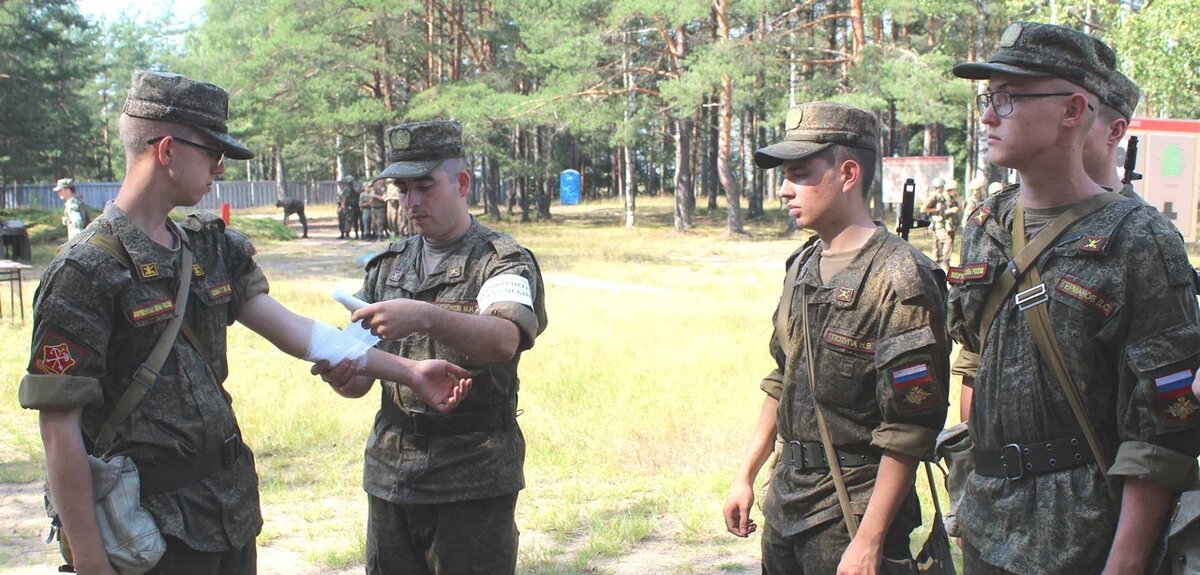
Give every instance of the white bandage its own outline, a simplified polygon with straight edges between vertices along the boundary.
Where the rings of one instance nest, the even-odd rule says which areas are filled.
[[[480,315],[492,305],[499,302],[512,302],[524,305],[533,308],[532,291],[529,280],[519,275],[513,274],[501,274],[488,279],[481,288],[476,299]]]
[[[351,312],[357,311],[359,309],[368,305],[368,303],[343,290],[335,290],[331,293],[333,298]]]
[[[322,322],[313,321],[309,345],[305,360],[315,362],[323,360],[335,365],[345,359],[357,362],[360,371],[366,364],[366,352],[380,340],[359,324],[353,323],[348,325],[346,330],[339,330]]]

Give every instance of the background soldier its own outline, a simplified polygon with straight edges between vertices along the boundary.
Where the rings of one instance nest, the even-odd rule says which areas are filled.
[[[57,193],[64,205],[62,223],[67,227],[68,241],[73,240],[87,225],[90,221],[90,215],[87,208],[77,196],[72,178],[64,178],[57,181],[53,191]]]
[[[383,385],[382,406],[367,443],[364,483],[369,502],[367,569],[369,575],[421,573],[514,573],[519,535],[513,518],[518,491],[523,487],[524,440],[516,421],[518,380],[517,367],[522,351],[529,349],[546,325],[541,275],[532,254],[506,235],[489,230],[471,217],[466,202],[471,177],[463,160],[461,125],[450,120],[399,125],[388,130],[390,165],[378,178],[395,178],[418,235],[394,243],[369,263],[360,298],[372,303],[352,315],[387,341],[380,345],[411,358],[454,358],[474,374],[474,391],[466,397],[458,413],[450,417],[431,416],[422,400],[386,381]],[[348,394],[365,392],[363,377],[343,386]],[[322,377],[341,382],[344,374],[333,372]]]
[[[946,273],[949,269],[960,212],[957,183],[953,180],[945,181],[941,178],[936,178],[933,183],[933,188],[922,211],[930,216],[931,228],[935,236],[935,259]]]
[[[362,239],[372,241],[378,238],[374,232],[373,223],[372,194],[370,185],[364,185],[359,194],[357,200],[356,205],[358,209],[359,219],[362,231]]]
[[[404,238],[411,234],[409,233],[407,218],[402,217],[401,201],[401,196],[399,187],[393,180],[385,180],[386,184],[384,197],[386,204],[386,211],[388,227],[392,234],[392,239]]]
[[[932,261],[907,243],[871,221],[866,201],[876,163],[877,120],[872,113],[839,104],[814,102],[790,110],[783,142],[758,150],[754,159],[760,168],[782,167],[785,180],[780,194],[799,226],[816,231],[818,238],[792,254],[770,346],[777,368],[761,383],[766,395],[749,452],[737,472],[723,511],[728,531],[744,538],[757,528],[748,516],[754,500],[753,478],[771,453],[777,432],[786,445],[773,473],[763,510],[766,523],[762,541],[764,574],[876,572],[883,558],[910,559],[909,534],[921,522],[913,481],[918,459],[931,460],[935,439],[944,424],[947,404],[949,338],[945,331],[945,290],[943,276]],[[854,513],[863,516],[856,537],[851,541],[836,496],[813,413],[818,407],[825,416],[842,466]],[[801,314],[807,300],[814,357],[805,357]],[[817,380],[809,377],[810,361]]]
[[[302,226],[302,237],[307,239],[307,222],[305,214],[305,205],[303,200],[295,198],[279,198],[276,203],[276,207],[280,207],[284,209],[283,224],[286,228],[288,217],[293,214],[296,214]]]
[[[348,175],[342,177],[339,181],[339,188],[337,200],[337,211],[340,235],[338,239],[349,239],[351,230],[353,230],[356,239],[361,236],[358,203],[358,195],[354,189],[354,177]]]
[[[988,92],[978,96],[992,163],[1017,170],[1021,183],[987,199],[968,221],[960,266],[951,272],[951,329],[963,346],[964,385],[973,386],[973,398],[966,401],[975,453],[975,471],[968,476],[958,517],[966,573],[1145,573],[1150,568],[1150,549],[1164,524],[1171,491],[1190,488],[1196,480],[1196,457],[1200,449],[1200,404],[1185,391],[1200,361],[1200,327],[1191,271],[1181,239],[1170,223],[1142,201],[1105,192],[1084,169],[1083,149],[1099,110],[1106,104],[1118,110],[1127,91],[1115,86],[1115,54],[1102,42],[1079,32],[1054,25],[1020,22],[1009,26],[989,63],[956,65],[956,76],[988,81]],[[1097,462],[1055,375],[1060,366],[1080,395],[1085,419],[1095,429],[1102,461]],[[1047,242],[1047,246],[1016,259],[1037,264],[1017,271],[1021,285],[990,301],[990,292],[1007,281],[1015,242]],[[1061,351],[1061,362],[1038,349],[1055,343]]]
[[[1125,137],[1130,122],[1140,99],[1140,90],[1134,82],[1120,72],[1114,70],[1109,81],[1109,97],[1098,106],[1096,118],[1086,138],[1083,153],[1084,168],[1093,180],[1108,191],[1116,191],[1130,197],[1138,197],[1131,184],[1122,183],[1122,175],[1118,173],[1118,157],[1120,144]]]
[[[367,187],[370,191],[373,229],[372,227],[372,236],[376,239],[385,239],[392,231],[389,227],[387,218],[385,188],[386,184],[385,180],[377,180]]]
[[[987,185],[987,181],[985,177],[981,176],[977,176],[968,184],[967,191],[967,195],[962,216],[964,219],[970,216],[985,198],[985,189]]]
[[[255,250],[246,237],[225,227],[221,219],[207,212],[195,213],[178,226],[167,217],[172,208],[196,205],[223,171],[223,158],[250,159],[254,154],[226,132],[227,94],[222,88],[169,73],[135,71],[118,127],[126,155],[127,175],[116,197],[90,229],[55,257],[46,269],[35,297],[32,357],[19,389],[21,406],[39,411],[48,483],[78,573],[113,574],[99,533],[85,440],[99,458],[127,455],[139,466],[141,505],[153,516],[166,541],[166,552],[150,573],[168,575],[236,575],[256,573],[255,539],[262,525],[253,455],[242,441],[232,406],[221,385],[227,374],[226,329],[236,319],[292,356],[308,358],[314,331],[338,338],[339,331],[293,314],[268,295],[268,282],[253,258]],[[466,386],[447,374],[466,375],[465,371],[443,361],[417,363],[371,349],[368,368],[381,377],[396,378],[419,390],[423,398],[444,411],[453,408]],[[147,383],[141,368],[177,310],[174,297],[181,277],[190,277],[183,336],[175,337],[157,380]],[[143,385],[153,388],[141,401],[134,399],[136,416],[106,425],[109,415]],[[103,427],[114,432],[108,441],[99,436]],[[192,266],[182,265],[192,255]]]

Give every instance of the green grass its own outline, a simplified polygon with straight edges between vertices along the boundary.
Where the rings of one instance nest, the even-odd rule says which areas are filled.
[[[607,573],[613,560],[640,542],[663,537],[680,550],[699,548],[716,555],[712,570],[736,572],[740,558],[757,556],[758,536],[743,542],[725,532],[720,510],[734,470],[744,452],[763,398],[758,382],[773,368],[766,349],[787,257],[803,239],[785,237],[786,216],[777,209],[747,225],[747,234],[730,238],[724,231],[724,211],[697,214],[695,229],[685,234],[670,231],[671,207],[667,199],[640,199],[638,228],[624,229],[619,205],[614,201],[555,209],[553,222],[487,224],[511,234],[537,254],[546,282],[548,329],[521,361],[521,425],[527,440],[526,487],[518,502],[518,525],[523,532],[520,571],[532,574]],[[261,543],[286,547],[332,571],[362,561],[366,502],[361,490],[362,450],[379,400],[375,393],[359,400],[340,399],[308,372],[308,364],[289,358],[238,324],[229,330],[231,376],[227,382],[245,437],[256,453],[266,518]],[[300,241],[290,243],[277,218],[237,216],[233,225],[254,239],[274,297],[292,309],[330,324],[344,324],[345,312],[327,296],[336,287],[354,289],[363,279],[354,258],[386,245],[346,241],[335,254],[316,253]],[[17,387],[28,360],[29,324],[12,323],[6,299],[0,327],[0,481],[34,481],[41,476],[41,446],[35,414],[17,407]],[[53,252],[48,241],[35,244],[35,261],[43,267]],[[957,421],[957,385],[953,385],[948,425]],[[927,517],[932,511],[924,479],[917,480]],[[929,232],[917,231],[913,243],[930,251]],[[314,205],[310,218],[328,218],[333,212]],[[28,307],[37,277],[24,284]],[[913,535],[914,549],[924,541],[925,528]]]

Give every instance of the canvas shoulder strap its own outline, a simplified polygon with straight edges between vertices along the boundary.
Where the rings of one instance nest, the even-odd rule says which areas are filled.
[[[984,349],[987,335],[1006,299],[1010,295],[1020,279],[1033,265],[1041,254],[1053,246],[1058,238],[1081,219],[1121,199],[1120,194],[1110,193],[1103,193],[1077,203],[1057,217],[1040,232],[1031,244],[1025,244],[1023,227],[1019,228],[1014,224],[1013,239],[1013,250],[1016,256],[1009,264],[1009,268],[999,276],[988,295],[981,312],[981,321],[979,325],[979,350]],[[1018,200],[1017,214],[1023,214]]]
[[[119,399],[103,425],[95,443],[97,454],[106,451],[115,437],[117,426],[131,414],[146,394],[154,385],[176,339],[185,316],[191,279],[192,254],[182,239],[185,233],[176,223],[171,222],[181,239],[180,244],[182,261],[179,285],[175,299],[176,316],[171,319],[145,362],[136,370],[128,387]],[[96,234],[87,241],[91,241],[100,236],[112,241],[108,245],[116,244],[116,251],[123,253],[123,247],[116,238]],[[101,243],[96,243],[132,270],[132,264],[127,258],[123,261]]]
[[[797,280],[801,269],[806,261],[810,258],[815,250],[815,245],[819,238],[815,234],[803,247],[798,255],[790,261],[785,278],[784,286],[775,320],[776,337],[781,348],[786,352],[789,348],[788,342],[789,322],[791,315]]]
[[[1064,360],[1061,349],[1053,331],[1046,305],[1046,289],[1036,266],[1032,266],[1023,277],[1020,283],[1021,291],[1018,300],[1024,298],[1026,302],[1021,308],[1035,341],[1038,350],[1051,369],[1052,375],[1063,391],[1064,395],[1102,473],[1107,474],[1108,464],[1093,427],[1086,416],[1080,396]],[[1024,246],[1024,211],[1018,204],[1014,222],[1014,244],[1014,248],[1019,249]]]

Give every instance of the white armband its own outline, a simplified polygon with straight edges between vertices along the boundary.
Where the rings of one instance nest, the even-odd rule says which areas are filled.
[[[513,302],[533,308],[532,291],[529,280],[517,274],[501,274],[488,279],[481,288],[477,297],[478,310],[481,315],[492,305],[499,302]]]

